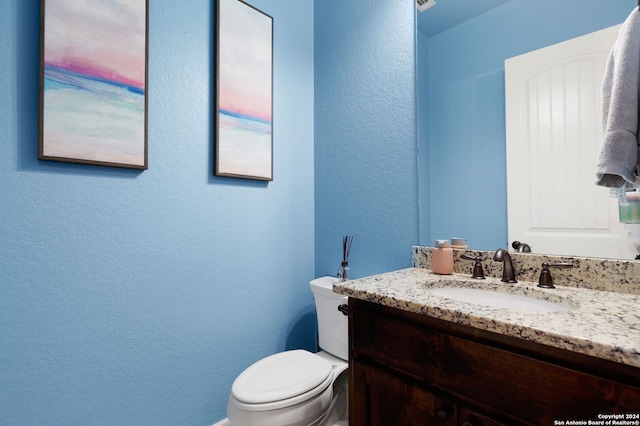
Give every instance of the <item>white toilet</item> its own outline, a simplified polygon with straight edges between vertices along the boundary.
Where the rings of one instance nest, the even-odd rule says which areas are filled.
[[[227,406],[228,426],[348,426],[348,378],[347,374],[348,344],[347,328],[348,324],[346,312],[337,308],[347,304],[348,298],[332,292],[332,286],[338,279],[331,277],[323,277],[311,281],[310,285],[314,296],[317,314],[320,352],[314,353],[304,350],[293,350],[274,354],[256,362],[241,373],[234,382]]]

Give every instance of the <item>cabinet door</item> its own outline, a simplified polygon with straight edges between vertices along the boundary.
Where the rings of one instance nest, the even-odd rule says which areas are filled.
[[[350,426],[406,426],[419,425],[423,426],[436,425],[442,426],[457,425],[457,412],[456,407],[453,403],[439,398],[427,390],[384,371],[358,362],[353,362],[352,369],[354,387],[353,394],[361,397],[353,399],[350,408]]]

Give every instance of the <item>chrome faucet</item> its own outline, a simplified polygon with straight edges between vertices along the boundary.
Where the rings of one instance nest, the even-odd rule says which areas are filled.
[[[516,283],[515,274],[513,266],[511,257],[508,251],[504,248],[500,248],[494,253],[493,260],[496,261],[503,262],[503,272],[501,282]]]

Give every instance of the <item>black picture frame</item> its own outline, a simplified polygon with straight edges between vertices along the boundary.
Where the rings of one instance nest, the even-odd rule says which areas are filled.
[[[273,17],[240,0],[218,0],[216,12],[216,86],[215,121],[216,125],[215,140],[215,175],[220,176],[269,181],[273,181]]]
[[[86,3],[41,1],[41,13],[39,91],[39,126],[38,159],[44,160],[146,170],[148,166],[148,142],[147,138],[148,116],[148,0],[109,0],[87,7]]]

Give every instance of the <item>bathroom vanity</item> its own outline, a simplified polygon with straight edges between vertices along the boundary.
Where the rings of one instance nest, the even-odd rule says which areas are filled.
[[[472,280],[466,275],[439,276],[424,268],[411,268],[337,284],[333,290],[349,297],[350,381],[350,425],[530,425],[584,424],[615,419],[640,422],[640,296],[635,295],[559,286],[554,289],[539,289],[531,281],[506,285],[498,279]],[[453,300],[433,294],[429,289],[454,285],[458,287],[484,288],[546,300],[565,305],[570,309],[562,312],[519,311],[489,307]]]

